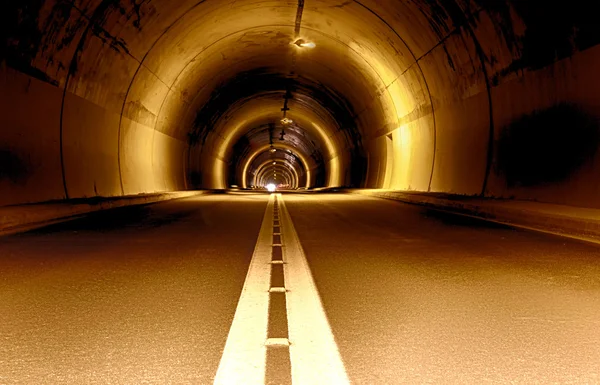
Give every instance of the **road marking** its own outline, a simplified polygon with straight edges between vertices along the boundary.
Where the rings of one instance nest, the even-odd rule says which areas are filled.
[[[286,338],[269,338],[268,340],[267,338],[265,345],[268,346],[290,346],[290,343],[288,339]]]
[[[254,252],[214,383],[218,385],[233,384],[257,385],[265,383],[267,347],[289,347],[292,385],[312,385],[327,384],[342,385],[350,383],[306,259],[290,216],[281,194],[272,194],[269,199]],[[268,338],[269,307],[270,293],[285,293],[288,328],[288,338]],[[283,265],[284,287],[270,287],[272,265]],[[281,244],[272,245],[274,208],[277,204],[280,217],[281,231]],[[281,246],[282,260],[271,260],[274,246]]]
[[[274,195],[270,196],[265,213],[254,252],[237,307],[224,350],[214,381],[214,385],[237,385],[241,384],[254,385],[263,385],[265,378],[266,356],[266,345],[268,325],[269,294],[271,267],[273,212]]]
[[[350,383],[336,343],[324,310],[307,261],[283,198],[280,196],[278,200],[282,221],[283,260],[287,262],[284,266],[284,279],[287,291],[286,298],[290,347],[290,354],[292,370],[292,381],[294,385],[307,385],[330,384],[341,385]]]

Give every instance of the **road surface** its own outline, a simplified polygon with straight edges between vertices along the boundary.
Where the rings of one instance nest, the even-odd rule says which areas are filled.
[[[392,201],[346,194],[280,194],[233,193],[203,196],[94,214],[82,219],[0,239],[0,384],[201,384],[226,383],[236,376],[269,384],[336,383],[373,384],[458,383],[522,384],[541,383],[600,383],[600,250],[599,246],[447,214]]]

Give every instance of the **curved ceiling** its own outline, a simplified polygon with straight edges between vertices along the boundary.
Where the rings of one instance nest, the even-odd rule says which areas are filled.
[[[595,166],[574,166],[559,178],[551,176],[534,186],[516,182],[503,167],[502,142],[513,123],[533,113],[564,103],[595,117],[598,95],[582,74],[594,74],[599,37],[589,4],[539,6],[515,0],[496,2],[475,0],[353,1],[331,0],[268,1],[256,0],[77,0],[38,0],[3,4],[2,91],[4,113],[0,152],[2,163],[12,165],[0,170],[1,204],[79,197],[124,195],[194,188],[225,188],[229,185],[250,185],[271,145],[292,153],[290,178],[300,187],[347,186],[521,197],[563,202],[596,199],[595,187],[570,189],[570,182],[580,186],[595,175]],[[315,44],[313,48],[294,44],[299,39]],[[280,121],[284,116],[293,122],[286,125]]]

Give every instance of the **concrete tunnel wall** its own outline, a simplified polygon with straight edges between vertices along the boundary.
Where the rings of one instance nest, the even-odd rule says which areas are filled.
[[[219,93],[241,74],[260,69],[270,78],[289,75],[290,57],[297,54],[296,95],[290,112],[317,140],[327,172],[326,186],[351,185],[352,158],[364,157],[360,186],[524,199],[599,208],[598,117],[600,113],[600,81],[595,73],[600,63],[600,33],[591,2],[580,0],[567,2],[458,0],[386,1],[304,0],[301,34],[318,42],[313,52],[293,52],[298,1],[232,1],[28,0],[1,4],[3,45],[0,57],[0,206],[69,198],[124,195],[195,188],[225,188],[233,144],[255,125],[274,120],[281,113],[266,103],[252,107],[252,102],[284,90],[258,89],[236,102],[223,102]],[[250,111],[263,111],[253,123],[246,118]],[[319,87],[328,91],[321,99],[312,95]]]

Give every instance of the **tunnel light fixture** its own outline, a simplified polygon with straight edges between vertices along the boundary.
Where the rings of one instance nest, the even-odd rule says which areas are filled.
[[[299,47],[304,48],[315,48],[316,46],[317,45],[313,42],[306,41],[303,39],[298,39],[293,43]]]
[[[281,123],[286,125],[289,124],[293,123],[293,120],[290,119],[286,117],[285,116],[282,120],[281,118]]]
[[[276,165],[276,162],[275,161],[271,164]]]

